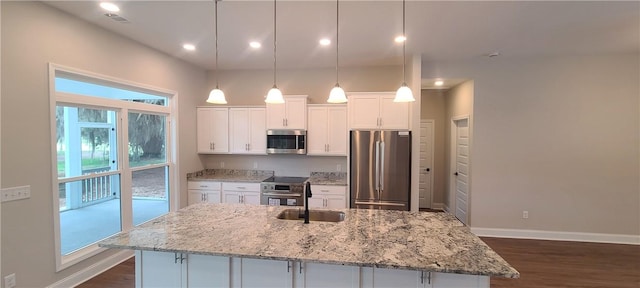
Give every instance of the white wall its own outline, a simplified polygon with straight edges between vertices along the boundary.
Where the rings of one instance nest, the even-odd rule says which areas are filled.
[[[640,58],[638,52],[629,54],[554,57],[523,59],[511,59],[506,56],[469,62],[423,63],[423,78],[463,78],[474,79],[474,137],[472,151],[472,180],[471,219],[473,227],[500,228],[633,235],[640,235],[640,177],[639,64]],[[522,210],[529,210],[529,219],[522,219]]]
[[[108,251],[59,273],[55,272],[52,181],[49,112],[48,66],[50,62],[179,92],[179,176],[181,180],[186,178],[186,173],[203,168],[195,151],[195,107],[205,96],[206,72],[193,66],[75,18],[39,2],[3,2],[1,14],[2,71],[1,174],[3,187],[31,185],[31,199],[2,203],[2,276],[16,272],[19,287],[44,287],[113,254]],[[181,183],[182,191],[186,191],[186,183]],[[186,193],[180,197],[186,205]]]

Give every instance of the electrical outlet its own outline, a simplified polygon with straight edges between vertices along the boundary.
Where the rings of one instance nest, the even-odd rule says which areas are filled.
[[[528,219],[529,217],[529,212],[525,210],[522,212],[522,218],[524,219]]]
[[[253,168],[256,169],[258,168],[258,163],[256,162],[253,163]]]
[[[13,273],[4,277],[4,287],[7,288],[14,288],[16,285],[16,277],[15,273]]]
[[[15,200],[26,199],[30,198],[30,185],[26,185],[28,186],[13,187],[1,189],[1,194],[0,194],[2,202],[15,201]]]
[[[342,169],[341,164],[337,164],[336,168],[337,172],[341,172]]]
[[[224,168],[225,167],[225,163],[224,162],[220,162],[220,168]]]

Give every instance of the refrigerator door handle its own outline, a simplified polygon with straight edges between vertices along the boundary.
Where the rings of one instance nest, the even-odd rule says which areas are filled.
[[[384,163],[385,156],[385,152],[384,154],[385,149],[385,145],[384,141],[381,141],[380,144],[380,187],[379,192],[378,199],[382,199],[380,194],[384,191],[384,176],[385,170],[384,172],[385,162]]]
[[[375,156],[375,191],[378,192],[380,187],[379,182],[380,184],[380,141],[376,141]]]

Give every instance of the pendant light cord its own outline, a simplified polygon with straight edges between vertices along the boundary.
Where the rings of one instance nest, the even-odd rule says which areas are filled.
[[[406,78],[405,73],[406,67],[405,69],[406,61],[406,43],[407,39],[405,29],[405,0],[403,0],[403,36],[405,39],[403,42],[403,84],[406,84]]]
[[[218,1],[220,0],[214,0],[215,6],[215,61],[216,81],[216,89],[219,89],[218,82],[219,75],[218,74]]]
[[[274,73],[274,87],[276,87],[276,51],[277,53],[276,46],[277,37],[276,20],[276,0],[274,0],[274,61],[273,65]]]
[[[339,74],[338,70],[339,60],[339,56],[338,52],[339,48],[339,0],[336,0],[336,85],[338,85],[339,81]]]

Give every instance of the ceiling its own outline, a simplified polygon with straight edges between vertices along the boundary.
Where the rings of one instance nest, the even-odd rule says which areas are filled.
[[[451,1],[406,1],[406,13],[407,55],[414,53],[421,55],[423,61],[469,60],[497,52],[503,57],[521,57],[552,55],[638,52],[640,45],[640,2],[580,2],[500,1],[496,2],[476,1],[467,2]],[[117,14],[129,21],[125,23],[117,22],[105,16],[97,1],[43,1],[48,4],[99,26],[206,69],[213,69],[215,64],[214,35],[214,1],[114,1],[121,9]],[[369,66],[402,65],[402,46],[392,40],[402,32],[402,1],[340,1],[339,46],[340,66],[364,67]],[[277,1],[277,68],[335,68],[336,1]],[[219,14],[219,69],[272,69],[273,63],[273,1],[245,1],[223,0],[218,4]],[[322,37],[332,38],[333,44],[322,48],[317,41]],[[195,44],[198,50],[191,52],[183,51],[182,44],[187,42]],[[248,43],[252,40],[262,41],[263,47],[258,50],[250,49]]]

